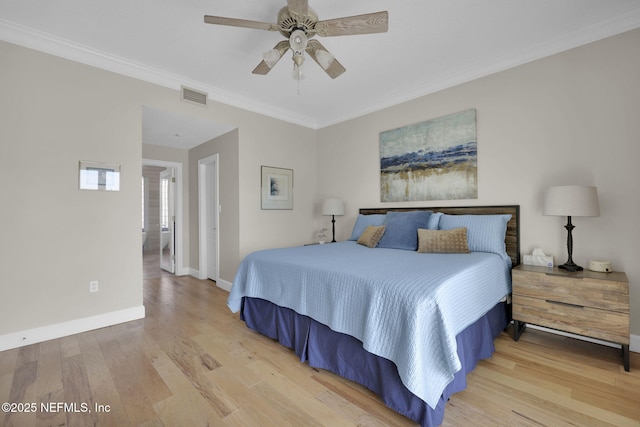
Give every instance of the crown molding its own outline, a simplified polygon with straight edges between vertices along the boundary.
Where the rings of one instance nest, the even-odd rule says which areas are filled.
[[[329,121],[321,121],[317,123],[318,128],[322,128],[359,117],[397,105],[493,74],[521,65],[575,48],[629,31],[640,28],[640,6],[639,8],[570,33],[563,38],[551,40],[528,49],[521,50],[518,55],[514,56],[492,58],[472,67],[447,74],[386,98],[383,102],[371,105],[367,108],[346,116],[339,117]]]
[[[174,74],[82,45],[18,24],[0,18],[0,39],[15,44],[116,73],[179,91],[181,85],[197,88],[208,93],[211,100],[280,120],[313,129],[319,129],[359,117],[495,73],[634,29],[640,28],[640,7],[633,10],[599,22],[568,34],[563,38],[552,40],[521,51],[515,56],[492,58],[467,69],[445,75],[389,97],[384,100],[348,114],[340,114],[321,120],[300,114],[296,111],[284,109],[258,102],[253,99],[229,92],[217,87]]]
[[[241,96],[217,87],[156,68],[83,45],[0,18],[0,40],[108,71],[179,91],[182,85],[198,89],[208,93],[209,99],[220,103],[313,129],[317,129],[317,123],[315,119],[295,112],[258,102],[254,99]]]

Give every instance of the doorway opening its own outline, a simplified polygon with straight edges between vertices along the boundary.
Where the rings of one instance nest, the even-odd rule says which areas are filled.
[[[164,270],[170,273],[175,273],[175,208],[174,206],[175,168],[168,168],[160,172],[159,199],[159,225],[161,237],[160,242],[160,267]]]
[[[183,244],[182,227],[182,190],[181,185],[182,163],[143,159],[142,164],[143,208],[143,258],[146,263],[158,264],[161,269],[169,273],[180,275],[184,273],[182,248]]]

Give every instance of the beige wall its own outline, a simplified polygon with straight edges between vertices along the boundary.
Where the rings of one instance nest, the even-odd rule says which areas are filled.
[[[191,235],[189,175],[189,162],[199,155],[146,147],[143,154],[141,139],[141,112],[143,106],[228,124],[237,128],[237,167],[229,171],[222,166],[223,179],[238,188],[235,195],[224,196],[223,205],[237,205],[237,215],[228,219],[224,208],[222,219],[245,233],[246,239],[231,237],[228,249],[221,250],[221,272],[225,280],[231,281],[242,254],[264,246],[297,244],[312,234],[315,181],[315,131],[214,102],[206,108],[179,101],[179,92],[6,43],[0,41],[0,121],[0,157],[3,161],[0,177],[4,190],[0,218],[6,229],[0,251],[0,346],[25,331],[83,319],[142,306],[142,258],[140,224],[142,158],[182,162],[184,193],[185,262],[195,259],[188,251],[190,246],[197,248],[197,240]],[[294,210],[285,212],[260,211],[260,164],[294,168],[296,188]],[[121,164],[121,192],[78,191],[78,160],[92,160]],[[99,280],[100,290],[96,295],[88,292],[89,280]],[[43,204],[50,207],[44,216]]]
[[[477,108],[478,166],[479,195],[477,200],[460,200],[447,203],[453,205],[490,204],[519,204],[521,208],[522,253],[530,253],[534,247],[541,247],[563,264],[566,260],[566,218],[542,216],[541,198],[545,187],[572,183],[598,186],[601,214],[599,218],[574,218],[574,260],[585,267],[591,259],[611,260],[614,268],[626,271],[631,286],[631,333],[640,335],[640,227],[637,220],[640,204],[638,160],[640,156],[640,29],[627,33],[480,79],[382,111],[320,130],[318,144],[318,194],[320,198],[331,195],[343,198],[346,202],[347,215],[336,220],[336,232],[341,240],[348,237],[359,207],[381,207],[379,187],[379,132],[472,108]],[[429,206],[429,202],[404,204]],[[446,202],[438,201],[430,204],[436,206]]]
[[[0,62],[2,66],[0,81],[0,157],[2,161],[0,180],[4,185],[0,221],[3,225],[3,243],[0,247],[1,278],[0,283],[0,334],[142,306],[142,260],[140,222],[141,180],[140,106],[130,102],[130,93],[139,82],[0,42]],[[80,191],[78,187],[78,163],[80,159],[121,164],[120,192]],[[90,280],[99,280],[99,293],[89,294]]]
[[[240,140],[240,156],[241,160],[239,173],[240,183],[240,256],[244,257],[253,250],[274,247],[290,246],[310,242],[313,238],[315,225],[313,215],[316,210],[316,147],[317,131],[284,123],[264,117],[259,117],[254,121],[252,126],[239,128]],[[282,168],[293,169],[293,210],[261,210],[261,169],[262,165]]]

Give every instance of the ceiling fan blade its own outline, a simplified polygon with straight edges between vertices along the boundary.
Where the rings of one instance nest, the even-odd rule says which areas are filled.
[[[271,70],[264,60],[262,60],[255,68],[252,72],[253,74],[262,75],[266,75]]]
[[[288,8],[292,16],[297,17],[299,16],[302,17],[306,16],[308,13],[308,0],[287,0]]]
[[[255,68],[252,72],[254,74],[266,75],[275,65],[279,61],[289,48],[289,44],[288,39],[280,42],[275,46],[273,50],[279,51],[280,57],[269,66],[265,60],[262,60]]]
[[[386,11],[372,13],[366,14],[320,21],[316,23],[313,32],[320,36],[325,37],[364,34],[388,32],[388,12]]]
[[[204,22],[209,24],[224,25],[229,26],[240,27],[273,31],[277,31],[279,27],[275,24],[267,23],[263,22],[240,19],[223,17],[206,15],[204,17]]]
[[[347,70],[327,51],[321,43],[314,39],[308,41],[308,44],[306,50],[307,53],[333,80],[342,74]]]

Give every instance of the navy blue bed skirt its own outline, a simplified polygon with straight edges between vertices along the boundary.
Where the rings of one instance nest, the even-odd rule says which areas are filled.
[[[301,360],[313,367],[324,369],[363,385],[378,395],[388,407],[426,427],[439,426],[443,420],[446,402],[451,395],[466,388],[466,374],[474,369],[479,360],[491,357],[495,349],[494,340],[507,325],[506,303],[498,304],[484,316],[457,335],[457,352],[462,364],[462,369],[456,373],[454,379],[445,389],[436,408],[432,408],[406,388],[401,381],[394,363],[364,350],[362,342],[351,336],[337,332],[307,316],[301,315],[290,309],[280,307],[266,300],[244,297],[240,317],[252,329],[275,340],[294,351]]]

